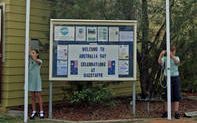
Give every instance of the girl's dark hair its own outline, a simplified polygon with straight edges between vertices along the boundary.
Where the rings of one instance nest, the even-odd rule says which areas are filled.
[[[36,53],[37,54],[38,54],[37,58],[39,59],[40,58],[39,55],[39,50],[37,49],[33,49]]]

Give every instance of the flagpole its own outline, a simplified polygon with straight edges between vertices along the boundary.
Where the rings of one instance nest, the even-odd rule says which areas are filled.
[[[28,71],[29,55],[29,37],[30,21],[30,0],[26,0],[26,21],[25,36],[25,85],[24,100],[24,123],[27,123],[28,119]]]
[[[170,67],[170,7],[169,0],[166,0],[166,37],[167,41],[166,39],[167,54],[167,109],[168,113],[167,111],[168,114],[167,119],[170,120],[171,120],[171,82]]]

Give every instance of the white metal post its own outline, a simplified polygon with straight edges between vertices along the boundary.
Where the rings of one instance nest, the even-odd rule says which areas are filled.
[[[30,21],[30,0],[26,0],[26,26],[25,30],[26,28],[25,37],[25,86],[24,101],[24,122],[27,123],[28,117],[28,71],[29,55],[29,37]]]
[[[170,121],[171,119],[171,81],[170,66],[170,7],[169,0],[166,0],[166,36],[167,42],[166,40],[167,54],[167,105],[168,117],[167,117]]]

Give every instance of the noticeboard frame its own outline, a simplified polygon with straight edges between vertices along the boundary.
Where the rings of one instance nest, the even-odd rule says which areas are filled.
[[[72,19],[51,19],[50,24],[50,48],[49,57],[50,55],[49,62],[49,80],[52,81],[136,81],[137,67],[137,21],[135,20],[90,20]],[[96,78],[88,79],[90,78],[84,79],[71,79],[64,77],[54,77],[53,74],[53,51],[54,33],[54,25],[78,25],[91,26],[89,25],[98,26],[119,26],[132,26],[134,30],[133,31],[133,63],[133,77],[115,78],[102,78],[94,79]]]

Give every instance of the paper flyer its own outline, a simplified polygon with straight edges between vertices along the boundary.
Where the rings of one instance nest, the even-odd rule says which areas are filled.
[[[75,30],[74,26],[55,26],[54,31],[54,40],[57,41],[74,41],[74,36]]]
[[[77,26],[76,29],[76,41],[86,41],[86,27],[84,26]]]
[[[67,61],[61,60],[57,60],[57,75],[61,75],[59,76],[63,75],[67,75],[67,69],[68,69],[67,65]]]
[[[129,61],[127,60],[119,60],[119,70],[118,71],[119,75],[128,75],[129,73]]]
[[[109,41],[119,41],[119,27],[109,27]]]
[[[96,42],[97,40],[97,27],[87,27],[87,41],[92,42]]]
[[[119,48],[119,59],[129,59],[129,46],[127,45],[120,45]]]
[[[98,27],[98,41],[108,41],[108,27]]]
[[[68,50],[67,45],[57,45],[57,59],[62,60],[67,60],[68,56]]]
[[[120,31],[120,41],[133,41],[133,31]]]

